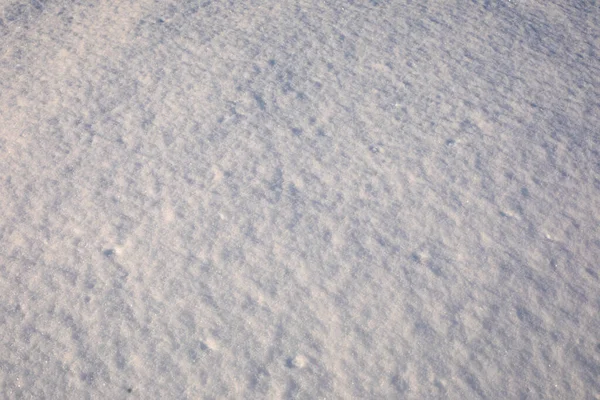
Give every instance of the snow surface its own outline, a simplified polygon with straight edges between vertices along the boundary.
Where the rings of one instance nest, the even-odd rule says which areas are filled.
[[[102,0],[0,0],[0,398],[90,399],[318,399],[599,399],[600,393],[600,6],[596,0],[412,0]]]

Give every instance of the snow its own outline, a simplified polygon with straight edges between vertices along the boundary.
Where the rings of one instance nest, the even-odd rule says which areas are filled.
[[[258,0],[239,1],[153,0],[0,0],[0,398],[181,399],[219,398],[596,399],[600,397],[600,12],[597,1],[550,0],[546,1]]]

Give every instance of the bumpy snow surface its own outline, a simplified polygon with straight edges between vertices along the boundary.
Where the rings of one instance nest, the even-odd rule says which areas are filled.
[[[243,0],[0,0],[0,399],[599,399],[600,393],[600,7],[596,0],[419,0]]]

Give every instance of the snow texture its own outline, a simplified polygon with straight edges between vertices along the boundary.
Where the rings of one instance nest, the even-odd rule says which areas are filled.
[[[0,0],[0,399],[318,399],[599,399],[600,393],[600,6],[596,0],[197,0]]]

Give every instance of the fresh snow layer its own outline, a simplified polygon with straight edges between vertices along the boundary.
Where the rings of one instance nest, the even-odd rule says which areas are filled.
[[[8,399],[578,399],[600,399],[600,6],[596,0],[295,0],[0,0],[0,397]]]

